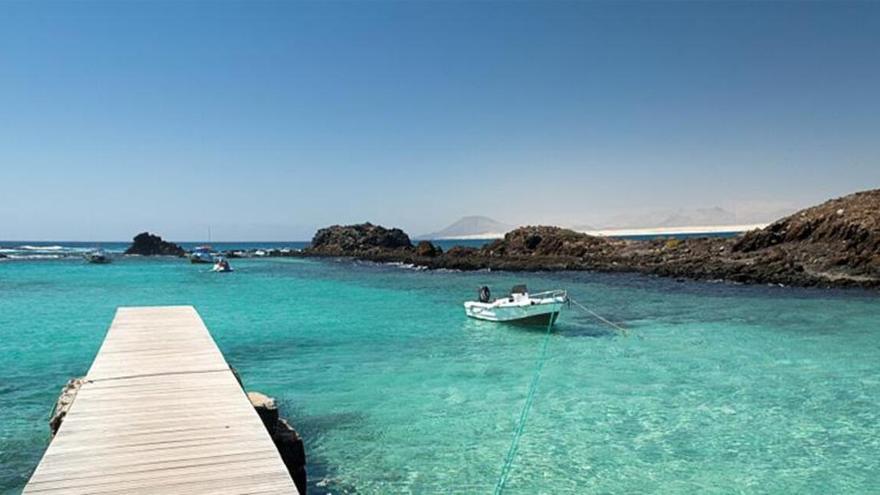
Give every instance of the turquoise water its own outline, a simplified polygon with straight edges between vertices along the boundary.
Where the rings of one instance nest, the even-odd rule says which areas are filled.
[[[247,387],[279,397],[284,411],[307,441],[311,493],[490,493],[495,486],[530,381],[543,336],[542,332],[465,319],[461,305],[483,283],[499,291],[521,281],[536,289],[567,288],[576,299],[631,330],[627,338],[572,310],[563,315],[549,342],[549,354],[506,493],[870,493],[880,487],[880,303],[877,294],[692,283],[625,275],[428,272],[366,263],[284,259],[234,260],[235,274],[217,275],[178,259],[131,259],[100,267],[72,259],[0,262],[0,481],[2,492],[17,493],[39,460],[48,440],[46,420],[61,386],[70,377],[85,374],[118,305],[195,304],[230,363],[239,370]]]

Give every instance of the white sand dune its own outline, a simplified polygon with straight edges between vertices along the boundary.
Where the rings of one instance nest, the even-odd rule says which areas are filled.
[[[763,223],[758,224],[722,225],[694,226],[670,227],[639,228],[631,229],[609,229],[585,231],[579,231],[587,234],[597,236],[625,237],[626,236],[649,236],[654,235],[658,236],[669,235],[694,234],[708,234],[734,232],[744,232],[763,228],[769,224]]]
[[[763,228],[769,224],[763,223],[756,224],[720,225],[692,226],[639,228],[617,229],[583,230],[576,230],[589,235],[611,237],[644,236],[657,236],[691,234],[711,234],[735,232],[739,233]],[[465,240],[498,239],[503,238],[505,233],[499,232],[487,232],[482,233],[434,238],[438,240]]]

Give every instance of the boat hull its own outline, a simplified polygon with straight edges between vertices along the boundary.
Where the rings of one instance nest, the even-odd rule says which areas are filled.
[[[563,302],[556,302],[543,304],[498,306],[481,303],[469,302],[464,304],[467,316],[480,320],[527,325],[551,325],[555,323],[563,306]]]
[[[102,250],[95,251],[89,252],[83,255],[86,261],[93,264],[107,264],[111,262],[111,258]]]

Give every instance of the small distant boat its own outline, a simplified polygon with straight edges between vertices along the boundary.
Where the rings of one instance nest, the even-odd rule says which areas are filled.
[[[222,258],[218,258],[212,269],[213,272],[220,272],[222,273],[234,271],[229,263],[226,259],[221,257]]]
[[[567,292],[563,290],[556,290],[530,294],[525,285],[516,285],[507,297],[491,300],[491,294],[489,288],[484,286],[480,288],[478,301],[469,301],[464,303],[467,316],[478,319],[497,322],[507,322],[534,325],[551,325],[555,323],[563,306],[568,300]]]
[[[97,249],[84,253],[84,257],[89,263],[100,264],[106,264],[111,263],[111,259],[109,255],[102,249]]]
[[[205,245],[203,246],[198,246],[190,253],[189,258],[192,263],[197,263],[208,264],[215,263],[215,257],[212,246]]]

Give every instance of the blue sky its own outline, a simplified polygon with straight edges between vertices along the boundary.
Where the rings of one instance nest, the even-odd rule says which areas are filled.
[[[371,220],[419,234],[440,228],[463,215],[484,214],[509,223],[596,223],[609,216],[660,209],[721,206],[741,213],[804,206],[853,191],[880,186],[880,3],[800,2],[795,3],[455,2],[19,2],[0,2],[0,239],[126,239],[147,228],[176,240],[203,239],[210,224],[216,240],[308,240],[316,226]]]

